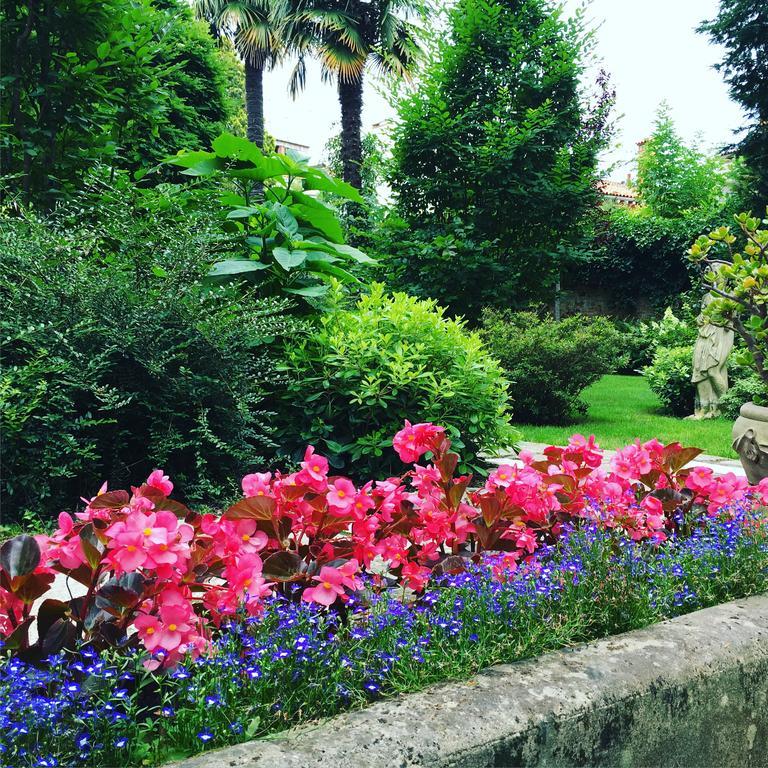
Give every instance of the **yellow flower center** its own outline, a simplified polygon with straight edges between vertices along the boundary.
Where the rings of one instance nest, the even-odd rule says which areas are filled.
[[[264,496],[264,491],[260,490],[257,492],[257,496]]]
[[[166,544],[161,544],[159,548],[160,548],[161,551],[167,551],[168,547]]]
[[[244,586],[247,587],[251,585],[252,581],[253,580],[249,578],[244,581]]]
[[[133,545],[128,545],[126,548],[128,552],[132,552],[136,551],[136,547]]]
[[[176,631],[177,627],[178,626],[174,623],[173,623],[169,625],[169,630],[172,631]]]
[[[247,534],[243,534],[242,539],[244,542],[248,542],[249,541],[251,537]]]
[[[337,496],[340,498],[344,498],[346,494],[345,493],[343,490],[338,490],[337,492]]]
[[[143,534],[146,536],[150,536],[152,533],[152,529],[148,527],[143,530]]]
[[[329,589],[331,589],[331,583],[327,581],[323,583],[324,588]]]
[[[147,635],[151,635],[154,634],[155,630],[153,627],[150,627],[146,629]]]
[[[314,465],[312,468],[314,472],[319,472],[320,470],[320,469],[319,465]]]

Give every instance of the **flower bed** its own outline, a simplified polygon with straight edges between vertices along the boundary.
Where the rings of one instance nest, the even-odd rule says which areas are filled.
[[[762,510],[766,487],[749,489],[741,479],[683,467],[697,451],[656,443],[636,444],[618,453],[609,474],[600,470],[601,454],[592,441],[576,436],[566,449],[548,449],[546,461],[498,468],[481,489],[464,497],[471,478],[452,476],[457,460],[439,427],[408,424],[394,439],[402,459],[415,462],[428,451],[433,461],[402,476],[356,488],[345,478],[329,477],[326,462],[309,448],[300,472],[291,475],[249,474],[242,483],[247,497],[220,516],[198,516],[168,498],[171,482],[158,471],[132,493],[103,491],[74,519],[64,515],[53,537],[16,537],[0,551],[0,597],[7,654],[0,670],[0,748],[11,765],[98,765],[151,763],[282,729],[295,723],[332,714],[380,696],[471,673],[487,665],[534,655],[548,649],[645,625],[665,617],[766,589],[768,550]],[[57,571],[86,584],[85,599],[43,602],[37,611],[38,641],[29,642],[34,600],[43,596]]]

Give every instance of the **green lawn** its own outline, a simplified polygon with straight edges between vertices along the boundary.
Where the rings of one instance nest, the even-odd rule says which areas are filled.
[[[523,434],[523,440],[551,444],[564,444],[572,433],[578,432],[588,436],[593,433],[601,447],[612,449],[622,447],[637,438],[647,440],[655,437],[664,443],[676,441],[701,448],[707,454],[737,458],[731,447],[731,421],[723,419],[704,421],[689,421],[660,414],[660,404],[642,377],[611,375],[603,378],[584,391],[584,398],[589,404],[588,414],[583,420],[567,426],[516,425]]]

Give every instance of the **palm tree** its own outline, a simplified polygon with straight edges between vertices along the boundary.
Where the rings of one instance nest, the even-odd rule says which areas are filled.
[[[316,39],[313,48],[321,60],[323,80],[336,80],[341,112],[341,155],[343,179],[357,188],[361,187],[362,138],[361,133],[364,75],[369,64],[381,72],[407,78],[412,72],[416,56],[420,52],[416,27],[407,21],[411,15],[423,15],[423,3],[416,0],[306,0],[305,7],[298,12],[299,16],[313,25]],[[290,84],[290,90],[294,95],[304,83],[304,57],[302,52]]]
[[[197,14],[209,22],[215,34],[229,36],[243,61],[245,73],[245,103],[247,118],[247,138],[262,148],[264,140],[264,118],[263,77],[265,69],[273,67],[290,49],[303,44],[296,35],[292,41],[290,35],[295,22],[292,18],[292,4],[286,0],[195,0]]]

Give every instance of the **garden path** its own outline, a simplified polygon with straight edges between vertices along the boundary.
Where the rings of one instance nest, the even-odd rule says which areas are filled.
[[[715,474],[725,474],[731,472],[739,476],[745,476],[745,471],[738,460],[713,455],[701,454],[690,465],[695,466],[702,466],[712,469]],[[521,450],[528,450],[538,459],[543,458],[547,443],[522,442],[519,444]],[[519,463],[516,452],[487,459],[490,463],[499,464]],[[611,459],[617,451],[605,449],[604,452],[603,469],[609,469]]]

